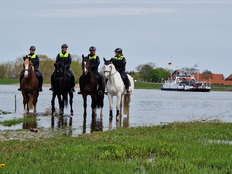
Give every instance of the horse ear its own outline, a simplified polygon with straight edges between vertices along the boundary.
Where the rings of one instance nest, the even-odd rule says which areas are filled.
[[[83,53],[82,55],[82,59],[84,59],[85,58]]]
[[[24,62],[26,58],[27,57],[23,57]]]
[[[56,67],[56,63],[54,63],[54,67]]]
[[[104,56],[103,59],[106,64],[106,60]]]
[[[29,58],[28,58],[30,62],[31,60],[30,56]]]

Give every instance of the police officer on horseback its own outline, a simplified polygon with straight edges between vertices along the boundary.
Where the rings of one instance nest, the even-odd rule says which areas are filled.
[[[73,85],[71,91],[71,92],[75,92],[75,88],[74,90],[75,84],[75,79],[73,74],[71,70],[70,71],[71,60],[72,60],[71,56],[67,51],[68,46],[67,44],[63,44],[61,47],[61,52],[57,55],[56,59],[56,63],[60,63],[59,62],[63,64],[65,67],[67,72],[70,74],[71,78],[71,84]],[[51,78],[52,78],[56,75],[53,73]],[[52,90],[53,92],[53,86],[48,90]]]
[[[39,92],[42,92],[43,77],[39,70],[38,71],[39,63],[39,57],[35,54],[35,50],[36,50],[35,46],[32,46],[28,49],[30,50],[30,54],[27,54],[25,57],[26,59],[29,58],[31,59],[31,63],[33,64],[34,70],[36,73],[36,75],[39,81]],[[20,75],[20,85],[21,83],[21,82],[24,76],[24,70],[23,70]],[[21,88],[17,89],[20,91],[21,91]]]
[[[100,59],[99,58],[96,54],[96,48],[93,46],[92,45],[89,49],[89,53],[90,52],[87,57],[88,57],[90,65],[91,71],[92,72],[95,74],[98,81],[98,85],[99,85],[98,89],[98,93],[99,95],[103,95],[102,87],[103,83],[102,77],[98,71],[98,67],[100,63]],[[81,82],[83,78],[83,76],[82,74],[79,80],[79,83],[81,87]],[[82,94],[82,93],[81,89],[78,93],[78,94]]]
[[[130,82],[129,81],[128,77],[125,71],[126,64],[126,60],[122,53],[122,49],[120,48],[116,48],[114,52],[115,52],[115,57],[111,59],[111,61],[114,65],[116,69],[120,74],[122,78],[125,85],[127,95],[128,94],[130,94],[129,87]]]

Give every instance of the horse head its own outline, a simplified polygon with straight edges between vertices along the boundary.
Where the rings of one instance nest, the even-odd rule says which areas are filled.
[[[82,55],[82,66],[83,74],[86,75],[87,75],[90,70],[90,65],[89,60],[86,56],[85,58],[83,54]]]
[[[107,77],[107,79],[116,72],[115,67],[112,62],[111,60],[107,60],[104,58],[103,57],[104,63],[104,75],[106,79]]]
[[[29,74],[30,75],[33,70],[34,72],[33,66],[31,62],[31,58],[27,58],[25,57],[23,58],[24,62],[23,64],[24,66],[24,76],[25,78],[29,78]]]
[[[55,70],[55,74],[57,78],[59,78],[64,77],[65,71],[66,70],[64,65],[62,64],[64,63],[57,62],[59,63],[54,63]]]

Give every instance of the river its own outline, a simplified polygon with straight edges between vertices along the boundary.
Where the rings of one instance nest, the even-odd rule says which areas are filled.
[[[36,118],[39,120],[29,125],[25,123],[20,124],[9,127],[6,127],[0,124],[0,130],[13,130],[34,127],[48,129],[64,129],[68,128],[73,136],[83,133],[88,133],[94,131],[103,131],[115,129],[119,126],[128,127],[145,126],[163,124],[176,121],[183,121],[217,119],[227,122],[232,122],[232,105],[231,92],[218,92],[212,91],[208,93],[186,92],[180,92],[156,90],[134,89],[130,111],[130,119],[128,120],[125,114],[120,122],[116,122],[115,116],[116,112],[115,107],[116,98],[114,98],[114,112],[113,110],[114,117],[111,123],[109,119],[109,110],[108,97],[105,96],[102,120],[99,116],[100,110],[98,110],[98,116],[92,120],[90,104],[91,100],[88,96],[88,105],[86,122],[84,121],[83,116],[82,96],[75,93],[73,105],[74,111],[74,115],[70,116],[69,107],[65,109],[65,114],[62,118],[58,116],[52,117],[50,114],[52,92],[48,90],[48,87],[44,87],[43,90],[38,99],[37,108],[37,114]],[[23,118],[23,108],[21,92],[17,91],[18,86],[8,85],[0,85],[0,110],[12,112],[11,114],[4,115],[0,115],[0,121],[18,118]],[[16,96],[16,100],[17,108],[15,113],[15,94]],[[56,99],[56,108],[58,108],[58,104]],[[76,92],[80,89],[76,88]],[[31,117],[33,114],[29,114]]]

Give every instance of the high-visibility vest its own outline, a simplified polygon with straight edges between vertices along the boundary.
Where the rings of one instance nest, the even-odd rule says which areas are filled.
[[[29,54],[26,56],[29,58],[33,58],[31,59],[36,58],[36,54],[31,55]]]
[[[120,56],[120,57],[115,56],[114,59],[117,60],[121,60],[125,57],[124,56]]]
[[[89,59],[91,60],[92,59],[96,59],[97,57],[97,55],[92,56],[92,58],[89,54]]]
[[[61,51],[59,54],[60,58],[61,57],[67,58],[69,55],[69,53],[67,51],[64,55]]]

